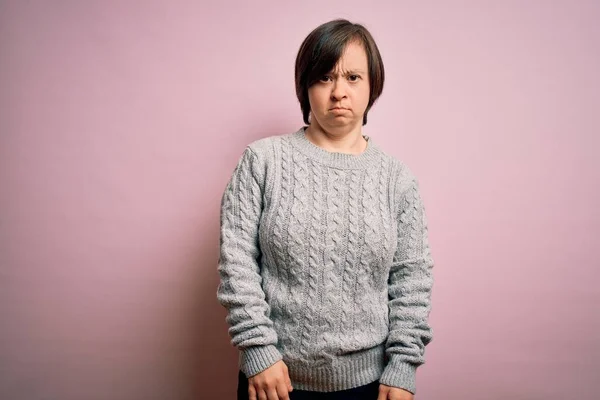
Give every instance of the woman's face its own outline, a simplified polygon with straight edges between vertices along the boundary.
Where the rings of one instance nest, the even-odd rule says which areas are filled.
[[[338,130],[347,128],[349,130],[357,126],[362,126],[363,116],[369,101],[369,85],[368,62],[367,56],[362,44],[355,42],[349,42],[337,64],[332,71],[324,76],[307,90],[311,109],[311,124],[317,123],[325,130]]]

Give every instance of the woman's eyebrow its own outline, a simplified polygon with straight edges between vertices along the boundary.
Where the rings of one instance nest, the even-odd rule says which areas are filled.
[[[361,70],[356,69],[354,70],[349,70],[343,73],[344,75],[357,74],[363,74],[365,73]],[[340,75],[332,71],[330,74],[335,75]]]

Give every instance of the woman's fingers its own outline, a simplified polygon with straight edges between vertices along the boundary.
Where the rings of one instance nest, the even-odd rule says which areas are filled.
[[[289,400],[289,392],[287,388],[287,384],[285,382],[281,382],[281,383],[277,385],[277,390],[276,392],[278,396],[275,400]]]
[[[289,400],[289,392],[286,383],[282,381],[276,387],[268,388],[256,387],[250,383],[248,388],[249,400]]]
[[[261,400],[269,400],[269,399],[265,391],[260,389],[258,389],[258,399]]]
[[[257,400],[257,395],[256,390],[252,384],[249,384],[248,389],[249,400]]]
[[[285,378],[288,392],[293,390],[292,383],[291,385],[291,380],[289,376],[289,371],[287,365],[284,364],[285,374]]]
[[[249,400],[289,400],[289,392],[293,390],[287,365],[281,360],[263,371],[249,378]]]
[[[269,400],[279,400],[278,392],[277,392],[276,388],[271,388],[267,390],[267,395],[266,399]]]
[[[387,397],[389,389],[388,387],[384,385],[380,385],[379,388],[379,392],[377,400],[387,400],[388,397]]]

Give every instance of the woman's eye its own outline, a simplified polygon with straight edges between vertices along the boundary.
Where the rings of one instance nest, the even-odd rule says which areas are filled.
[[[322,77],[321,80],[322,81],[327,81],[330,77],[326,75]]]
[[[359,76],[357,75],[350,75],[349,77],[352,82],[353,80],[353,82],[358,80]]]

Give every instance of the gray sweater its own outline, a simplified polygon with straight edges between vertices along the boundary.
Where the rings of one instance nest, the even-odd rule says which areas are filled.
[[[432,329],[428,323],[433,278],[426,217],[416,177],[404,163],[385,153],[366,134],[367,149],[359,155],[330,152],[310,142],[304,135],[305,125],[296,132],[257,140],[246,147],[225,189],[221,203],[218,301],[227,309],[227,321],[232,344],[240,350],[239,368],[248,377],[258,374],[282,358],[288,367],[294,389],[328,392],[361,386],[379,379],[381,383],[415,392],[415,369],[424,362],[424,348],[432,339]]]

